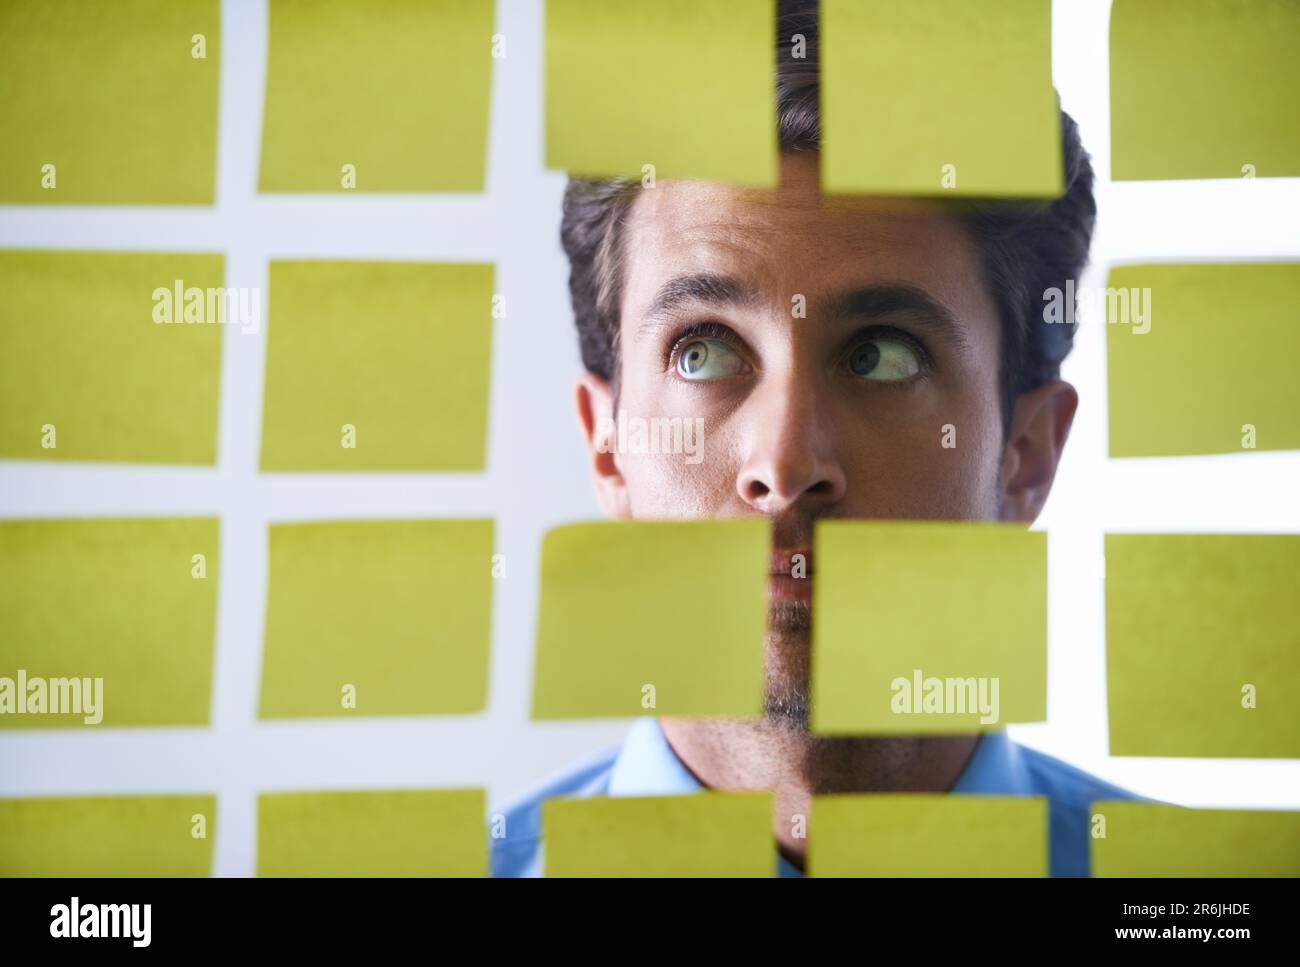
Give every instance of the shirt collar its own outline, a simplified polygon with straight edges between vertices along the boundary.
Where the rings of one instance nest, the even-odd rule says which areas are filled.
[[[613,796],[628,796],[691,793],[704,788],[671,748],[656,717],[643,717],[634,724],[624,741],[611,770],[608,793]],[[1026,795],[1032,792],[1021,750],[1002,729],[983,733],[970,759],[950,791],[956,793]]]
[[[1029,795],[1033,793],[1032,783],[1020,747],[1010,739],[1004,729],[982,734],[970,759],[950,792],[962,794],[1010,795]]]
[[[668,743],[658,719],[653,717],[643,717],[634,724],[624,741],[611,770],[608,792],[612,796],[624,796],[682,794],[698,791],[704,788],[679,758]]]

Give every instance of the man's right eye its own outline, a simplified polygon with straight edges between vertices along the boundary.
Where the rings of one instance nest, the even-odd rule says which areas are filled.
[[[677,354],[676,371],[682,378],[693,381],[703,381],[737,374],[743,371],[745,364],[740,355],[724,342],[719,340],[699,338],[684,343]]]

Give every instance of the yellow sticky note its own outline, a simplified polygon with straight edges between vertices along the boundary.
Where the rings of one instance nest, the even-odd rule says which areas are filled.
[[[482,711],[486,704],[493,574],[493,521],[492,520],[384,520],[272,525],[269,530],[270,559],[260,718],[339,717],[391,715],[469,714]]]
[[[773,797],[769,791],[705,792],[687,795],[627,797],[559,798],[544,800],[542,810],[545,876],[551,877],[771,877],[776,874],[778,857],[773,830]]]
[[[0,728],[207,725],[210,713],[218,574],[219,524],[215,518],[0,520]]]
[[[216,255],[33,251],[0,251],[0,357],[4,362],[0,382],[0,458],[212,465],[216,460],[222,328],[208,308],[224,317],[224,299],[208,294],[223,289],[223,258]]]
[[[0,799],[0,877],[209,877],[216,834],[216,797],[212,795],[117,795]]]
[[[1051,78],[1050,0],[999,0],[995,3],[966,0],[911,0],[889,3],[864,3],[859,0],[822,0],[821,96],[824,143],[822,182],[827,192],[889,195],[976,196],[1055,198],[1064,191],[1059,109]]]
[[[390,263],[350,261],[275,261],[271,262],[261,468],[270,471],[482,471],[485,465],[492,328],[493,266],[481,264]]]
[[[901,793],[816,795],[812,800],[808,842],[808,875],[822,877],[1040,877],[1048,875],[1048,806],[1045,797]]]
[[[259,189],[264,192],[401,192],[480,191],[484,188],[494,36],[493,0],[391,0],[378,9],[366,0],[270,0],[267,74]]]
[[[813,627],[811,725],[815,732],[834,734],[902,734],[973,733],[1000,728],[1010,722],[1043,721],[1046,716],[1046,535],[1014,524],[967,521],[817,521],[814,532]]]
[[[1257,535],[1109,534],[1105,535],[1107,668],[1110,751],[1111,755],[1300,758],[1300,535]]]
[[[547,0],[546,9],[546,164],[581,176],[683,178],[772,186],[777,176],[777,131],[775,96],[775,0],[658,0],[654,4],[610,3],[605,0]]]
[[[220,0],[117,0],[111,3],[87,3],[76,0],[8,0],[0,5],[0,168],[0,203],[210,205],[214,202],[220,57]]]
[[[485,796],[482,789],[413,789],[270,793],[258,796],[257,875],[264,877],[406,877],[429,876],[466,877],[485,876],[489,867]]]
[[[1115,0],[1110,11],[1110,74],[1112,179],[1121,180],[1300,176],[1300,117],[1293,98],[1300,85],[1300,62],[1295,45],[1300,33],[1300,3],[1284,0]]]
[[[544,539],[533,709],[535,719],[672,715],[761,715],[764,707],[764,652],[770,560],[770,524],[763,518],[721,520],[606,522],[572,525],[551,530]]]
[[[1104,314],[1107,324],[1110,457],[1232,453],[1300,448],[1300,382],[1295,378],[1294,361],[1300,354],[1300,317],[1295,298],[1300,289],[1300,263],[1199,263],[1126,265],[1110,270]]]
[[[1193,809],[1179,806],[1128,801],[1099,801],[1092,803],[1093,830],[1101,829],[1097,817],[1104,817],[1104,836],[1091,835],[1092,876],[1102,877],[1300,877],[1300,812],[1276,810]]]

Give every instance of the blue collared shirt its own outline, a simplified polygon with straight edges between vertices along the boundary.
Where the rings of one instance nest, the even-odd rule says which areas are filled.
[[[541,876],[544,860],[541,838],[541,802],[552,797],[627,796],[690,794],[704,789],[671,748],[656,717],[639,718],[620,747],[614,748],[544,784],[505,810],[504,836],[492,840],[491,870],[494,876]],[[983,733],[972,757],[950,792],[964,794],[1044,796],[1049,804],[1050,875],[1055,876],[1087,876],[1089,872],[1089,831],[1090,803],[1104,799],[1133,799],[1140,798],[1055,758],[1020,745],[1000,730]],[[774,848],[780,877],[797,877],[803,874]]]

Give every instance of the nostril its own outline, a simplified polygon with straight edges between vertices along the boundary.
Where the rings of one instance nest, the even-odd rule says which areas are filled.
[[[834,494],[835,486],[830,480],[823,479],[811,487],[807,488],[806,493],[818,496],[830,496]]]

